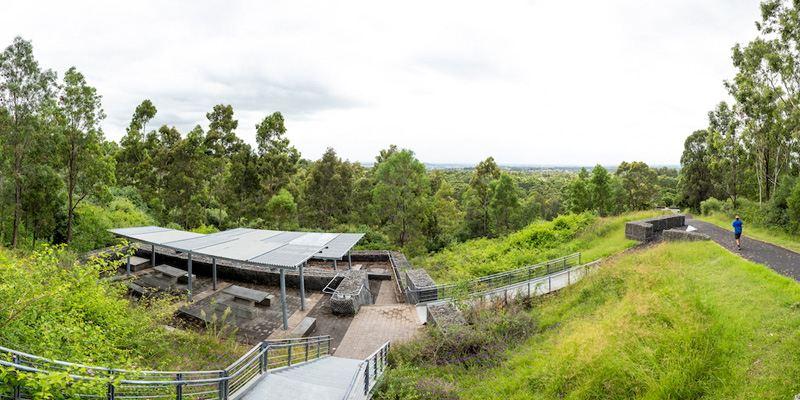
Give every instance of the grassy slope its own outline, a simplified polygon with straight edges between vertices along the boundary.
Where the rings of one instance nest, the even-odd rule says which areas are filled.
[[[507,354],[508,358],[497,367],[484,371],[467,370],[460,367],[432,368],[405,366],[414,378],[443,380],[459,398],[551,399],[556,398],[583,399],[676,398],[733,399],[774,398],[789,399],[800,391],[800,285],[793,280],[777,275],[765,267],[745,261],[709,242],[662,244],[648,250],[622,256],[605,264],[597,273],[551,297],[545,299],[531,311],[539,322],[539,330]]]
[[[786,233],[774,228],[768,228],[748,225],[745,220],[745,224],[743,232],[745,237],[750,236],[756,239],[774,244],[793,251],[800,253],[800,236]],[[726,229],[732,230],[732,220],[726,216],[719,213],[712,213],[711,215],[703,216],[695,216],[695,218],[714,224]]]
[[[516,237],[530,237],[532,233],[539,233],[543,230],[553,230],[553,222],[537,222],[508,238],[486,239],[476,239],[452,247],[433,255],[412,260],[412,264],[424,268],[439,283],[450,282],[477,276],[481,276],[522,267],[577,252],[582,252],[582,262],[589,262],[615,254],[638,243],[624,238],[625,222],[665,214],[658,211],[645,211],[593,220],[589,216],[588,226],[577,231],[576,237],[559,237],[558,234],[572,234],[569,229],[558,232],[543,244],[530,246],[525,243],[518,245],[508,244]],[[566,217],[570,221],[583,218],[579,216]]]

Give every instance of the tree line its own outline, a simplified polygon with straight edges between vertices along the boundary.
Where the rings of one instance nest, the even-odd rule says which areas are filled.
[[[413,253],[436,251],[455,241],[506,235],[540,219],[550,220],[563,213],[592,212],[602,216],[672,203],[675,194],[677,171],[669,168],[651,169],[644,162],[623,163],[612,173],[600,165],[577,174],[555,171],[531,173],[502,170],[491,156],[468,171],[448,170],[428,171],[411,150],[392,145],[380,151],[370,169],[343,159],[331,147],[316,161],[305,159],[289,140],[284,118],[279,111],[265,116],[256,126],[256,146],[244,142],[236,133],[239,126],[232,105],[219,104],[206,114],[207,124],[183,133],[167,125],[154,128],[148,125],[159,112],[155,104],[146,99],[134,109],[124,137],[117,143],[105,140],[100,124],[105,117],[99,94],[74,67],[68,70],[60,81],[55,72],[41,68],[35,60],[31,43],[18,37],[0,56],[0,147],[3,155],[0,167],[0,243],[17,248],[21,238],[35,246],[36,241],[68,243],[82,251],[104,244],[104,229],[130,224],[151,223],[180,229],[209,231],[240,227],[291,230],[355,231],[367,233],[366,243],[380,248],[402,247]]]
[[[732,50],[732,60],[737,73],[733,78],[725,81],[724,85],[733,100],[731,104],[725,101],[718,103],[708,114],[708,126],[694,132],[686,139],[681,160],[682,167],[679,182],[679,204],[701,211],[705,202],[711,199],[707,206],[733,213],[745,214],[751,222],[777,226],[792,232],[800,232],[800,141],[800,18],[796,4],[775,0],[761,3],[761,20],[757,22],[758,36],[746,45],[736,44]]]

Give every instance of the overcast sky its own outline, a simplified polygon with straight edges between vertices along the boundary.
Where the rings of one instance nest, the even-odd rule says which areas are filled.
[[[492,155],[499,164],[615,165],[623,161],[644,161],[650,164],[678,164],[686,136],[707,126],[707,112],[727,97],[722,81],[734,77],[730,48],[755,38],[759,9],[758,0],[582,1],[266,1],[95,1],[16,1],[3,4],[0,46],[7,47],[17,35],[33,42],[34,54],[42,67],[56,70],[60,77],[74,65],[101,94],[108,118],[102,123],[107,139],[119,141],[137,105],[149,98],[159,111],[147,130],[164,124],[176,127],[183,135],[198,123],[207,129],[205,114],[217,104],[231,104],[239,121],[238,135],[251,144],[255,142],[255,124],[277,110],[285,116],[288,137],[306,159],[316,160],[330,146],[345,160],[371,162],[381,149],[393,144],[413,150],[422,162],[474,164]]]

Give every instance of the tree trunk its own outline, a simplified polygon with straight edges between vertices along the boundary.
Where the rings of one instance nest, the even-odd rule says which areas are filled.
[[[15,187],[15,193],[14,216],[12,240],[11,245],[12,249],[16,248],[18,243],[19,226],[20,222],[21,214],[22,187],[21,180],[21,158],[19,154],[19,148],[17,144],[14,147],[15,158],[14,173],[13,175]]]

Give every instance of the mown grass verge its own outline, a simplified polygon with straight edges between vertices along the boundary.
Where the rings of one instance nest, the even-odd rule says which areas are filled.
[[[764,227],[744,221],[745,225],[743,231],[743,236],[749,236],[756,239],[774,244],[781,247],[800,253],[800,235],[795,235],[784,232],[779,228],[771,227]],[[732,224],[733,220],[720,212],[713,212],[709,215],[704,215],[694,216],[694,218],[705,221],[732,231]]]
[[[424,257],[419,257],[412,260],[413,265],[424,268],[438,284],[483,276],[527,266],[577,252],[582,252],[582,262],[589,262],[615,254],[638,243],[624,238],[625,222],[666,214],[661,211],[643,211],[613,217],[599,218],[588,213],[567,215],[560,216],[549,222],[542,221],[532,224],[520,231],[503,238],[489,239],[476,239],[450,247],[440,252]]]
[[[746,261],[710,243],[665,243],[641,252],[626,254],[604,264],[598,272],[552,296],[528,300],[529,306],[504,307],[500,310],[483,310],[471,318],[475,328],[470,334],[431,331],[416,342],[397,347],[391,354],[392,369],[388,372],[376,398],[385,399],[481,399],[492,398],[517,399],[657,399],[668,398],[691,399],[792,399],[800,390],[800,284],[763,267]],[[463,335],[480,346],[464,346]],[[476,361],[490,359],[489,364]]]

